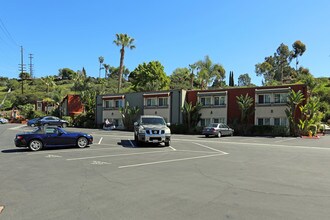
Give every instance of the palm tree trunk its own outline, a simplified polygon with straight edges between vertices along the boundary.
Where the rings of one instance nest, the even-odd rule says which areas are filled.
[[[121,51],[120,64],[119,75],[118,84],[118,88],[117,93],[119,93],[122,85],[122,81],[123,65],[125,52],[124,47],[123,45]]]

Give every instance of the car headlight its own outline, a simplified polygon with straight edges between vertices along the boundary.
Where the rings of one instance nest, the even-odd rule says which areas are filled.
[[[143,133],[145,133],[145,129],[143,128],[139,128],[138,132],[141,133],[145,134]]]
[[[165,135],[170,135],[171,134],[171,130],[168,128],[166,128],[165,131]]]

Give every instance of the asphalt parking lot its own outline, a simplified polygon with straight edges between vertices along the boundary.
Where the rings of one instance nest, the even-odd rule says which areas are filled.
[[[136,147],[132,132],[66,128],[70,131],[79,130],[94,135],[94,144],[84,149],[71,148],[49,149],[37,152],[16,148],[13,141],[16,133],[30,130],[25,125],[6,124],[0,126],[0,219],[26,220],[31,219],[180,219],[329,219],[330,213],[330,135],[323,136],[318,139],[251,137],[239,137],[205,138],[200,135],[173,135],[170,147],[156,146]]]

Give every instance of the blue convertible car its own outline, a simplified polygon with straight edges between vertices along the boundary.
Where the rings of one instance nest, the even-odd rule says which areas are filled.
[[[62,128],[54,126],[50,126],[46,127],[39,127],[35,128],[32,132],[26,133],[17,134],[15,138],[15,143],[16,147],[27,147],[33,151],[38,151],[45,147],[69,146],[76,146],[80,148],[83,148],[93,143],[93,137],[89,134],[78,132],[67,132]]]

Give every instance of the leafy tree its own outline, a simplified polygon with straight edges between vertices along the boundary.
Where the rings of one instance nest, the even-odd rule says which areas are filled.
[[[20,80],[21,78],[21,94],[25,93],[24,92],[24,81],[31,78],[30,74],[26,72],[21,72],[19,75]]]
[[[291,56],[292,59],[296,58],[296,71],[298,68],[298,63],[299,65],[298,57],[303,55],[306,50],[306,48],[305,44],[304,44],[299,40],[298,40],[294,42],[292,46],[293,48],[293,52]]]
[[[72,70],[68,68],[62,68],[64,69],[59,69],[59,74],[57,75],[63,79],[67,79],[71,80],[75,74],[75,71]]]
[[[191,76],[188,68],[178,68],[176,69],[175,69],[170,77],[170,89],[189,89],[191,86],[191,81],[190,83],[191,77]]]
[[[249,97],[248,92],[245,96],[241,95],[236,97],[238,106],[241,111],[241,113],[240,120],[244,128],[244,133],[246,133],[246,131],[248,123],[249,118],[254,111],[252,107],[253,107],[254,101],[254,100],[250,95]]]
[[[117,90],[118,94],[120,90],[122,85],[122,78],[124,62],[125,51],[125,47],[126,47],[130,49],[134,49],[135,47],[134,42],[134,38],[129,37],[127,34],[116,34],[116,40],[113,41],[116,45],[121,47],[120,52],[120,67],[119,71],[118,88],[118,92]]]
[[[198,71],[197,76],[201,86],[201,89],[207,89],[208,85],[214,81],[216,79],[218,83],[214,86],[220,87],[224,84],[223,80],[225,77],[225,70],[222,65],[218,64],[213,64],[213,63],[209,57],[210,56],[206,56],[204,60],[199,60],[201,61],[196,62],[197,69]]]
[[[102,56],[101,56],[98,58],[99,60],[100,65],[99,70],[99,78],[101,78],[101,70],[103,69],[102,65],[104,61],[104,57]]]
[[[248,73],[244,73],[246,74],[241,74],[238,78],[238,86],[250,86],[251,84],[251,79]]]
[[[140,64],[129,76],[129,80],[132,84],[134,92],[135,91],[153,91],[164,90],[169,88],[170,79],[167,77],[165,71],[164,73],[164,68],[159,61],[152,61],[147,64],[147,63]]]
[[[255,71],[258,77],[259,76],[263,75],[265,80],[265,85],[276,85],[276,82],[280,82],[280,85],[286,81],[291,81],[295,79],[297,75],[298,56],[300,56],[304,53],[306,48],[304,44],[297,40],[293,45],[293,51],[289,50],[288,46],[282,43],[277,49],[273,56],[269,56],[265,58],[264,62],[255,65]],[[290,64],[293,58],[296,58],[296,69],[292,68]]]
[[[137,120],[140,110],[138,106],[131,107],[129,106],[129,102],[126,102],[125,105],[125,107],[121,107],[119,110],[122,116],[122,119],[124,127],[128,130],[133,130],[134,128],[134,122]]]
[[[303,101],[305,99],[303,94],[299,89],[298,93],[293,90],[292,89],[289,93],[288,98],[287,109],[285,109],[285,112],[289,121],[289,125],[290,131],[291,136],[297,136],[297,131],[296,112],[298,107]]]
[[[12,91],[18,90],[20,86],[19,82],[15,79],[10,79],[6,84],[6,90],[10,90],[9,89]]]

